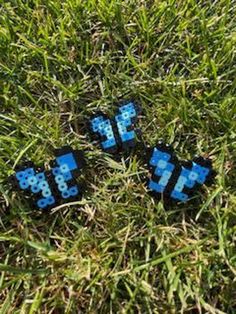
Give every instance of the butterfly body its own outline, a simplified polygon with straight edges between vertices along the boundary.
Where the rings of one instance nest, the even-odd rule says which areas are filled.
[[[119,107],[117,112],[113,118],[111,119],[103,113],[99,113],[92,117],[89,122],[91,131],[97,138],[100,143],[102,149],[106,152],[111,153],[115,153],[121,150],[130,148],[135,146],[136,142],[136,134],[135,130],[134,125],[138,117],[140,110],[138,106],[132,102],[126,104]]]
[[[160,198],[171,199],[171,200],[185,202],[189,200],[191,196],[199,187],[208,182],[213,175],[213,172],[210,160],[200,157],[188,162],[181,163],[174,154],[171,148],[162,144],[158,144],[151,152],[149,162],[149,166],[151,169],[152,175],[148,183],[148,189]]]

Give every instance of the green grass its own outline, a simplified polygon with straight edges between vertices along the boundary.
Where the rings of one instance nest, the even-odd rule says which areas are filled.
[[[204,1],[191,0],[141,1],[99,0],[43,0],[13,0],[0,3],[0,261],[0,313],[217,313],[236,314],[236,188],[236,16],[236,2],[232,0]],[[211,157],[217,174],[214,185],[206,188],[191,202],[165,209],[147,194],[144,181],[147,171],[142,158],[133,154],[127,162],[118,162],[102,152],[87,134],[85,119],[98,109],[112,113],[116,102],[124,99],[136,99],[143,109],[140,125],[146,142],[153,146],[160,138],[174,146],[179,157],[187,160],[197,154]],[[5,182],[7,176],[13,173],[14,167],[28,158],[39,164],[47,164],[53,157],[53,148],[66,144],[84,150],[88,165],[81,178],[87,182],[87,192],[81,201],[46,214],[35,213]]]

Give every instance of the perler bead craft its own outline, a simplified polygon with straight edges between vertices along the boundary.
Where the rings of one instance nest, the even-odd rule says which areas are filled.
[[[108,116],[101,112],[96,114],[90,118],[89,122],[89,126],[92,133],[96,138],[98,140],[103,151],[113,154],[125,150],[127,150],[134,147],[136,143],[137,131],[134,126],[137,120],[140,110],[139,106],[132,102],[129,102],[119,107],[117,112],[111,120]]]
[[[188,201],[196,190],[204,184],[211,182],[215,174],[213,170],[211,161],[202,157],[195,158],[191,161],[180,162],[175,155],[172,148],[160,142],[157,146],[152,149],[148,163],[149,167],[150,167],[152,176],[148,182],[148,189],[156,196],[160,199],[184,202]]]
[[[84,159],[83,152],[78,150],[73,150],[69,145],[55,151],[56,158],[51,164],[51,168],[48,172],[43,168],[38,168],[31,162],[27,162],[16,170],[15,174],[10,177],[11,183],[19,190],[24,192],[28,199],[28,200],[32,202],[34,207],[38,209],[50,209],[60,204],[80,198],[82,194],[81,189],[75,180],[79,175],[81,170],[84,165]]]

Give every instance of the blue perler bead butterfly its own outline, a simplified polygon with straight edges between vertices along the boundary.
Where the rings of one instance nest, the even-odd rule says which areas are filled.
[[[138,116],[140,112],[140,108],[133,102],[129,102],[119,107],[118,110],[113,119],[111,119],[103,113],[98,113],[90,118],[89,123],[91,132],[94,134],[99,141],[102,149],[108,153],[116,153],[121,150],[125,150],[134,147],[136,143],[136,134],[134,125],[137,120]]]
[[[151,192],[159,198],[168,199],[184,202],[188,201],[194,192],[202,185],[210,182],[214,175],[214,170],[213,172],[211,161],[202,157],[194,158],[192,161],[180,162],[174,154],[172,149],[160,142],[154,149],[153,147],[148,164],[151,170],[152,174],[151,178],[148,183],[148,187]]]
[[[84,164],[84,159],[82,151],[74,150],[70,146],[66,146],[55,151],[56,158],[51,164],[52,166],[51,170],[47,171],[43,168],[36,168],[32,162],[28,162],[24,165],[19,167],[13,176],[11,176],[11,183],[20,190],[28,194],[34,205],[38,209],[47,209],[52,208],[64,202],[77,198],[82,196],[81,190],[75,179],[79,174]]]

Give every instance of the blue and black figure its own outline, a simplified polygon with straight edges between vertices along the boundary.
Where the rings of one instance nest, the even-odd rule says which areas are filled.
[[[108,153],[115,153],[135,147],[136,142],[136,138],[137,136],[135,126],[138,116],[140,112],[140,108],[133,102],[130,102],[120,106],[114,117],[110,119],[108,116],[101,112],[91,117],[89,121],[89,126],[92,133],[96,138],[99,142],[102,150]]]
[[[211,182],[215,174],[213,170],[211,161],[202,157],[194,158],[192,161],[180,162],[175,155],[172,148],[160,142],[157,146],[152,149],[148,163],[151,170],[152,175],[148,183],[148,189],[160,199],[161,197],[165,200],[169,199],[170,200],[184,202],[188,201],[196,190],[204,184]]]
[[[18,168],[13,176],[10,177],[12,184],[19,190],[25,192],[29,199],[37,209],[49,209],[66,202],[81,198],[82,195],[81,190],[75,179],[79,176],[81,170],[84,165],[84,156],[82,151],[74,150],[71,147],[67,146],[55,151],[56,159],[51,163],[52,167],[51,170],[47,171],[43,168],[37,168],[32,162],[28,162]]]

